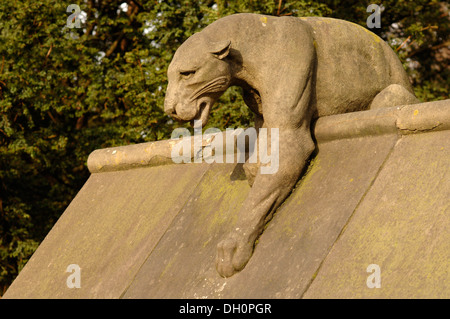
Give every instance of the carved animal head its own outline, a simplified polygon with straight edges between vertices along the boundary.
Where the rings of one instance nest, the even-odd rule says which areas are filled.
[[[230,85],[231,79],[231,67],[224,59],[229,54],[231,41],[227,41],[211,42],[202,35],[198,33],[192,36],[181,45],[176,52],[168,68],[168,85],[164,104],[165,112],[174,118],[181,121],[191,121],[191,125],[196,120],[201,120],[203,127],[207,123],[211,107]]]

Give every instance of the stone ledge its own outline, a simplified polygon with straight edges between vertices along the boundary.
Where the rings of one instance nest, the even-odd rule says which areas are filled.
[[[322,143],[334,140],[366,136],[389,134],[403,135],[450,129],[450,99],[445,100],[373,110],[342,114],[323,117],[317,120],[313,127],[315,137],[318,143]],[[158,141],[96,150],[91,153],[87,161],[88,169],[92,173],[123,170],[137,167],[173,164],[171,157],[172,148],[179,141],[171,140]],[[213,137],[202,140],[202,149],[211,144]]]
[[[319,143],[338,139],[394,133],[401,135],[419,133],[431,131],[446,130],[450,129],[450,100],[439,101],[393,107],[389,108],[348,113],[324,117],[317,120],[314,130],[315,136]]]

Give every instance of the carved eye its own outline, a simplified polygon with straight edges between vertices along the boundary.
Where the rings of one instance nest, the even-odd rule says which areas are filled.
[[[184,71],[180,72],[180,75],[185,78],[188,78],[195,74],[196,71],[195,70],[191,70],[189,71]]]

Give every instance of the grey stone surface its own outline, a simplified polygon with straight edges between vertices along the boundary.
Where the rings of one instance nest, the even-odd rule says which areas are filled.
[[[221,278],[214,268],[216,244],[237,225],[239,210],[250,189],[240,164],[192,164],[145,166],[137,156],[136,163],[118,161],[105,172],[94,172],[7,291],[3,298],[299,298],[423,298],[450,298],[448,220],[450,187],[449,182],[450,100],[429,103],[329,116],[318,119],[315,130],[318,141],[317,153],[308,170],[291,195],[278,210],[259,239],[253,256],[244,270],[229,278]],[[368,275],[366,269],[369,264],[378,264],[381,269],[381,288],[367,288],[366,281]],[[66,281],[69,275],[66,270],[71,263],[81,266],[81,288],[67,288]],[[136,152],[136,148],[149,146],[145,144],[120,148],[124,154]],[[108,164],[115,158],[111,149],[100,157]]]
[[[226,281],[217,274],[214,264],[217,243],[225,235],[234,228],[237,221],[237,214],[250,188],[240,167],[235,170],[235,164],[212,164],[211,167],[163,237],[157,247],[143,265],[123,297],[128,298],[201,298],[205,296],[211,296],[211,290],[206,295],[204,288],[220,290],[220,286]]]
[[[4,298],[118,298],[131,282],[139,268],[157,244],[207,169],[208,165],[198,164],[187,170],[182,165],[161,166],[95,174],[91,176],[39,247],[20,274],[7,291]],[[70,264],[77,264],[81,269],[81,288],[68,288],[66,282],[70,274],[66,270]]]
[[[311,279],[366,191],[397,139],[395,134],[374,137],[335,141],[321,144],[309,171],[299,183],[294,192],[276,214],[259,240],[255,253],[244,270],[230,278],[223,279],[215,272],[214,263],[216,243],[237,223],[237,213],[248,191],[245,181],[231,182],[226,180],[233,168],[214,168],[208,174],[174,222],[151,255],[143,265],[123,298],[300,298],[310,283]]]
[[[372,186],[328,256],[325,260],[310,288],[305,295],[306,298],[450,298],[450,139],[450,130],[412,135],[407,135],[400,138]],[[377,264],[380,268],[381,287],[369,289],[365,283],[370,274],[366,270],[369,264]]]

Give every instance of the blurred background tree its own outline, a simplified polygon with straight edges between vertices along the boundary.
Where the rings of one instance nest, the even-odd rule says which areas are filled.
[[[0,0],[0,297],[10,284],[89,176],[86,166],[87,157],[94,149],[170,138],[173,129],[180,126],[163,113],[167,66],[179,45],[190,36],[221,17],[238,12],[250,12],[281,16],[327,16],[352,21],[366,27],[367,7],[372,1],[243,0],[239,1],[143,0],[82,0],[77,1],[21,0],[12,1]],[[391,1],[381,3],[381,28],[372,30],[390,44],[403,63],[415,88],[416,95],[423,101],[428,101],[448,98],[449,80],[449,18],[448,3],[431,0]],[[212,111],[208,128],[246,127],[252,125],[252,116],[243,102],[238,88],[229,88]],[[68,6],[76,2],[80,8],[80,28],[67,28],[67,20],[71,13],[66,11]]]

